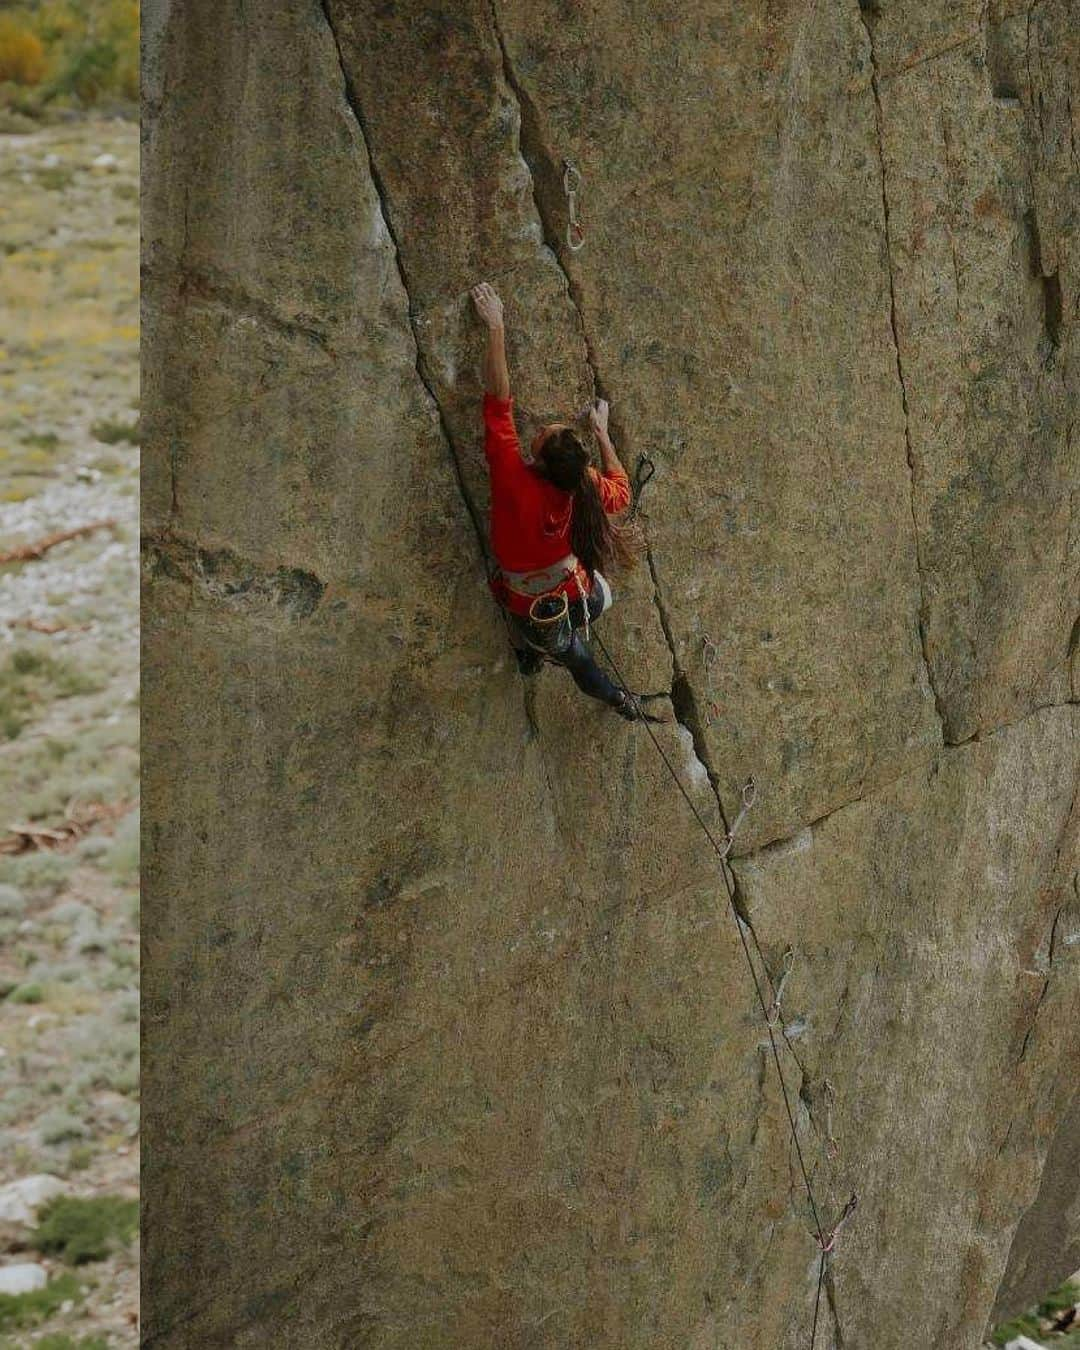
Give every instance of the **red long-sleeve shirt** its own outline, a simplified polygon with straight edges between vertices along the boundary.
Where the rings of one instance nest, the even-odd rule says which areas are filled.
[[[524,461],[513,417],[513,398],[502,400],[486,392],[483,401],[485,448],[491,483],[490,541],[497,562],[504,571],[522,573],[544,569],[571,554],[572,494],[557,487]],[[611,515],[625,509],[631,501],[629,478],[621,468],[613,473],[601,473],[591,466],[587,469],[596,482],[604,510]],[[513,612],[527,614],[532,597],[509,590],[504,601]],[[556,586],[572,599],[591,588],[582,568],[585,586],[571,580]]]

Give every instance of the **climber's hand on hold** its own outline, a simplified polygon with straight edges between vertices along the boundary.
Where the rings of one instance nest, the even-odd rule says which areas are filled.
[[[478,314],[489,330],[484,359],[484,378],[486,391],[498,399],[504,401],[510,398],[510,386],[505,347],[502,301],[489,283],[483,282],[472,288],[471,295]]]
[[[479,317],[490,329],[503,328],[503,303],[494,289],[489,283],[483,282],[473,288],[471,294]]]
[[[603,399],[597,399],[589,411],[589,421],[596,435],[602,440],[607,438],[608,431],[609,403]]]

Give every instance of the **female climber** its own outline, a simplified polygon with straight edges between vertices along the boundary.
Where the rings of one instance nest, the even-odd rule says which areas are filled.
[[[569,423],[542,425],[531,442],[531,456],[523,457],[514,422],[505,346],[502,302],[489,283],[480,283],[471,292],[479,317],[488,327],[483,414],[491,490],[491,542],[498,568],[491,588],[507,612],[519,667],[524,675],[537,672],[546,656],[569,670],[579,689],[632,721],[640,716],[636,701],[614,683],[596,661],[581,633],[611,605],[611,589],[601,569],[628,568],[636,561],[634,535],[611,518],[630,506],[631,486],[608,435],[608,404],[599,399],[588,415],[600,449],[603,471],[598,473],[581,438]],[[541,622],[544,614],[558,614],[565,605],[560,631]]]

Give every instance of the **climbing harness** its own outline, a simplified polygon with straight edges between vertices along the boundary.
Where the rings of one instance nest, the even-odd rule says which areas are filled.
[[[632,503],[627,516],[627,520],[635,520],[639,508],[642,493],[653,477],[656,470],[655,462],[646,453],[640,453],[636,467],[632,487]]]
[[[581,183],[581,174],[571,161],[564,159],[563,187],[567,200],[568,218],[566,232],[566,245],[573,252],[577,252],[584,246],[585,236],[583,228],[577,219],[576,208],[577,193]]]

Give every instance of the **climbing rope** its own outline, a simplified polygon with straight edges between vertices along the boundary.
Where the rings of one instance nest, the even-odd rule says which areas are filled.
[[[794,963],[795,948],[786,948],[780,978],[775,984],[754,930],[739,914],[734,883],[728,859],[735,837],[756,798],[756,783],[751,775],[741,789],[740,809],[722,841],[718,839],[682,781],[650,724],[655,720],[642,709],[639,697],[631,691],[599,633],[595,639],[624,695],[642,724],[666,769],[719,860],[721,875],[767,1035],[792,1141],[814,1225],[814,1236],[820,1253],[809,1350],[815,1350],[821,1302],[830,1258],[839,1233],[855,1211],[858,1196],[852,1194],[832,1229],[825,1231],[801,1146],[776,1038],[778,1031],[791,1051],[782,1023],[782,995]],[[563,188],[567,201],[566,246],[576,254],[585,244],[585,232],[577,216],[577,194],[581,185],[581,174],[571,160],[563,160]],[[643,491],[655,474],[656,464],[644,453],[640,455],[634,473],[632,500],[628,518],[635,519]],[[826,1154],[832,1159],[835,1142],[832,1135],[832,1085],[826,1080]],[[710,695],[712,691],[712,665],[718,648],[707,636],[703,644],[703,658]],[[768,1005],[747,938],[749,932],[773,997]],[[587,602],[585,608],[586,641],[590,636]],[[481,537],[481,547],[489,566],[486,545]],[[717,705],[711,702],[713,717],[718,713]],[[504,615],[510,636],[509,619]]]
[[[725,831],[723,842],[718,839],[697,806],[648,721],[644,719],[638,697],[633,694],[601,636],[596,632],[596,641],[624,694],[631,702],[665,767],[720,861],[721,874],[768,1037],[776,1073],[780,1086],[792,1142],[814,1223],[814,1235],[821,1253],[814,1307],[810,1350],[814,1350],[821,1301],[828,1259],[834,1249],[838,1233],[855,1209],[857,1198],[853,1193],[836,1225],[826,1233],[802,1151],[776,1039],[779,1021],[772,1019],[746,936],[747,926],[739,915],[733,882],[730,876],[727,860],[737,829],[755,800],[756,790],[752,776],[741,789],[741,808],[731,829]],[[778,992],[774,990],[773,1006],[778,1007]],[[767,977],[772,985],[767,966],[762,958]],[[786,974],[780,979],[781,992]]]

